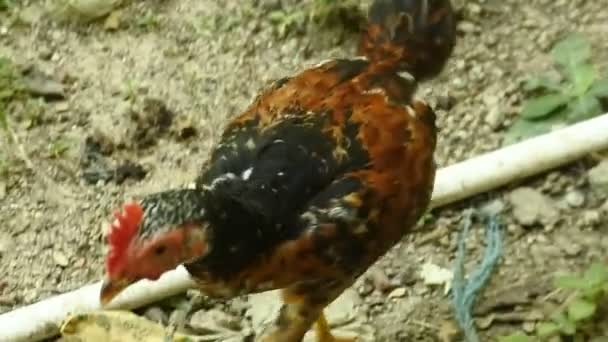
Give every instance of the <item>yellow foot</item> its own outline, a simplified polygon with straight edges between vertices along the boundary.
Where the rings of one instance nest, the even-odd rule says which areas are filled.
[[[325,316],[322,312],[316,323],[316,330],[315,328],[317,338],[317,342],[356,342],[358,338],[342,338],[333,336],[331,332]]]

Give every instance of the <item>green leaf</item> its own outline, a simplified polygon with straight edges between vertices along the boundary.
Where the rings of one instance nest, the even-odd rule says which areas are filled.
[[[608,282],[608,266],[602,263],[595,262],[586,270],[583,276],[586,281],[590,283],[594,286],[602,284]]]
[[[587,39],[580,33],[572,33],[564,39],[556,44],[551,51],[552,56],[557,63],[566,68],[570,68],[575,65],[580,64],[588,60],[591,55],[591,45]]]
[[[6,113],[3,108],[0,107],[0,128],[1,129],[5,131],[8,130],[8,122]],[[0,103],[0,105],[1,107],[2,103]]]
[[[568,118],[571,123],[575,123],[598,115],[602,113],[602,106],[599,100],[594,96],[588,94],[584,96],[576,99],[568,104],[567,111],[568,109]]]
[[[562,312],[560,312],[552,316],[553,321],[558,325],[559,329],[563,334],[571,336],[575,334],[576,332],[576,327],[574,323],[568,319],[568,317]]]
[[[570,97],[560,93],[556,94],[552,94],[543,96],[529,100],[525,102],[522,109],[521,116],[527,119],[539,119],[547,116],[555,111],[555,110],[564,105],[570,100]]]
[[[598,296],[599,297],[603,294],[603,290],[601,286],[601,285],[597,286],[591,287],[590,288],[582,290],[581,297],[586,298],[584,299],[590,300],[594,302],[598,300]]]
[[[285,12],[284,12],[280,10],[274,10],[269,13],[268,18],[272,23],[279,23],[284,20],[286,16]]]
[[[576,322],[587,319],[593,316],[596,310],[596,304],[582,299],[576,299],[568,305],[568,316],[572,321]]]
[[[508,130],[505,135],[503,142],[504,146],[512,144],[532,137],[550,132],[555,129],[560,128],[567,125],[567,111],[559,111],[544,120],[531,121],[520,117]]]
[[[564,289],[572,289],[581,290],[589,288],[587,280],[582,277],[578,275],[564,275],[556,278],[555,283],[556,287]]]
[[[551,322],[543,322],[539,324],[538,325],[536,329],[538,337],[545,338],[550,337],[556,335],[560,330],[558,324]]]
[[[504,146],[519,142],[525,140],[534,136],[543,134],[549,132],[550,128],[541,121],[538,122],[530,121],[520,118],[509,128],[505,135],[503,143]]]
[[[588,93],[594,96],[602,98],[603,97],[608,97],[608,78],[597,80],[591,85],[591,87]]]
[[[586,93],[589,89],[596,79],[597,74],[594,66],[589,64],[577,64],[572,67],[571,71],[572,75],[570,75],[572,81],[574,86],[574,92],[580,96]]]
[[[518,332],[507,336],[503,336],[499,337],[499,342],[533,342],[534,340],[533,338],[525,334],[521,333]]]
[[[553,90],[557,91],[561,90],[561,86],[560,81],[554,79],[547,76],[541,76],[535,77],[529,79],[525,81],[523,86],[524,90],[529,92],[535,90],[540,89]]]

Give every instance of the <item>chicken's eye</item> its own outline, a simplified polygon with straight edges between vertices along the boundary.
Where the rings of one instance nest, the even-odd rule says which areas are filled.
[[[163,245],[159,246],[154,249],[154,253],[157,255],[161,255],[165,253],[166,249],[167,248]]]

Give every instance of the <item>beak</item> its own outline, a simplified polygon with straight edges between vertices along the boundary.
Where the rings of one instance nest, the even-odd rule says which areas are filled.
[[[100,293],[100,300],[102,307],[107,305],[110,301],[131,284],[133,282],[126,279],[113,280],[106,277],[103,282]]]

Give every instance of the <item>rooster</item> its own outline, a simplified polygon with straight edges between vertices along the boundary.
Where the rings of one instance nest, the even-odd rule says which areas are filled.
[[[106,260],[106,275],[100,294],[102,305],[107,303],[129,285],[141,279],[155,280],[182,263],[207,296],[226,298],[281,288],[284,304],[275,322],[266,329],[258,341],[273,342],[301,341],[306,332],[315,324],[318,342],[347,341],[332,336],[322,311],[406,234],[429,206],[435,175],[434,151],[436,144],[435,113],[424,101],[413,98],[418,83],[436,76],[442,71],[455,45],[455,22],[450,0],[375,0],[370,8],[368,24],[362,35],[357,58],[331,60],[275,82],[261,93],[245,111],[227,124],[218,143],[205,163],[193,189],[175,189],[149,195],[138,201],[125,204],[112,226],[108,238],[110,248]]]

